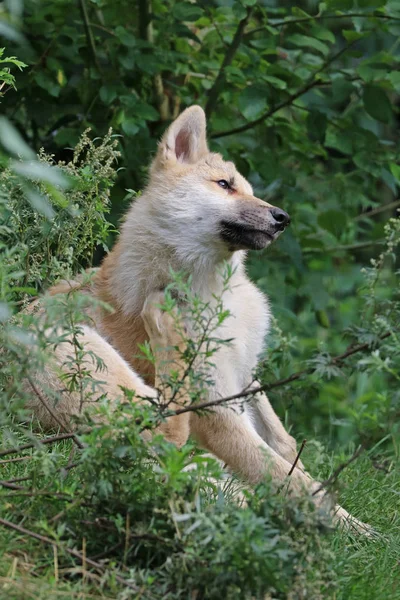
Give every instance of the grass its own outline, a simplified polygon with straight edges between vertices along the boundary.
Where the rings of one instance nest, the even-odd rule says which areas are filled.
[[[374,540],[354,536],[338,529],[328,537],[332,559],[331,569],[335,572],[334,587],[324,598],[339,600],[400,600],[400,469],[394,454],[378,446],[365,453],[341,473],[339,481],[339,491],[340,503],[356,517],[372,525],[380,535]],[[141,597],[132,593],[121,597],[121,586],[115,581],[108,579],[108,585],[104,587],[101,576],[74,561],[52,547],[0,526],[0,599],[20,600],[33,598],[37,600],[68,599]],[[63,515],[64,503],[55,504],[49,513],[49,498],[43,497],[33,504],[24,496],[19,496],[17,491],[3,489],[0,493],[2,505],[1,517],[24,525],[25,519],[20,516],[26,510],[36,510],[35,514],[27,514],[27,520],[36,524],[36,530],[46,535],[46,522],[50,521],[51,526],[62,522],[68,527],[68,510]],[[303,456],[307,465],[320,480],[327,478],[339,464],[349,458],[352,453],[321,454],[321,446],[310,443]],[[74,451],[73,444],[68,441],[49,446],[40,454],[42,481],[35,481],[35,486],[47,486],[49,481],[46,477],[46,461],[50,464],[55,459],[59,465],[66,465]],[[30,450],[31,459],[0,464],[1,479],[6,480],[26,477],[31,471],[33,461],[40,459]],[[66,477],[73,479],[78,475],[72,470]],[[17,454],[4,459],[17,458]]]

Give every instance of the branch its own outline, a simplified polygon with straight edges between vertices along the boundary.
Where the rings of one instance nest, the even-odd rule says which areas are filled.
[[[152,20],[152,11],[151,0],[138,0],[138,9],[139,31],[140,38],[154,45],[154,32]],[[153,86],[158,109],[160,114],[161,121],[167,121],[170,115],[169,106],[169,101],[168,97],[165,93],[164,86],[161,73],[156,73],[153,78]]]
[[[317,21],[326,19],[331,20],[351,18],[372,18],[386,20],[400,21],[400,18],[388,15],[357,13],[346,13],[348,14],[334,15],[330,15],[320,14],[308,17],[303,17],[292,19],[285,19],[275,22],[268,22],[268,25],[275,27],[281,27],[287,25],[297,24],[312,21]],[[249,31],[244,37],[249,37],[258,32],[265,31],[265,27],[259,27]]]
[[[323,253],[331,253],[357,250],[367,248],[386,243],[386,238],[381,238],[383,239],[361,242],[352,244],[335,246],[324,248],[304,248],[302,252],[306,254]],[[353,219],[356,220],[357,216]]]
[[[248,8],[246,16],[239,22],[237,29],[231,43],[228,47],[219,71],[214,83],[209,92],[205,110],[208,119],[216,106],[219,94],[223,86],[225,79],[225,69],[231,64],[241,42],[244,34],[244,30],[248,22],[252,12],[252,8]]]
[[[76,558],[82,563],[85,563],[104,574],[107,574],[107,569],[101,564],[83,555],[76,550],[64,546],[55,540],[39,534],[25,528],[19,525],[17,525],[5,519],[0,518],[0,524],[7,528],[17,531],[17,532],[35,539],[45,544],[48,544],[55,547],[60,550],[67,553]],[[123,585],[139,593],[139,588],[113,571],[109,571],[115,579],[117,581]]]
[[[304,439],[299,450],[295,459],[288,474],[288,476],[291,476],[298,462],[306,444],[307,440],[305,439]]]
[[[12,454],[16,454],[21,452],[24,450],[36,447],[41,444],[43,445],[56,443],[56,442],[74,438],[78,434],[72,433],[64,433],[40,440],[35,440],[35,442],[29,443],[19,446],[0,451],[0,457],[6,456]],[[80,433],[89,433],[90,429],[86,430]]]
[[[316,77],[335,61],[338,58],[353,46],[357,40],[355,40],[342,49],[325,61],[321,67],[315,71],[305,86],[274,107],[265,112],[258,118],[234,129],[226,131],[217,132],[211,135],[211,138],[218,138],[246,131],[256,126],[273,115],[280,110],[290,105],[298,98],[303,95],[314,87],[322,84]]]
[[[341,472],[357,459],[364,450],[363,445],[360,445],[351,457],[346,461],[338,466],[338,468],[334,471],[330,477],[321,483],[320,487],[313,492],[312,496],[316,495],[324,489],[334,484]]]
[[[400,206],[400,200],[397,200],[390,203],[386,204],[385,204],[369,211],[362,213],[354,218],[355,221],[360,220],[366,217],[370,217],[383,212],[394,209]]]
[[[94,63],[100,74],[101,73],[101,69],[99,64],[97,55],[95,42],[92,30],[91,29],[90,22],[88,17],[88,13],[86,5],[85,0],[79,0],[79,3],[83,21],[87,41],[92,57]]]
[[[288,384],[300,379],[305,375],[311,374],[316,370],[312,367],[299,371],[283,379],[278,380],[272,383],[259,386],[255,388],[243,390],[237,394],[198,404],[191,405],[175,411],[171,411],[167,416],[179,415],[188,412],[203,410],[215,406],[228,403],[240,399],[255,395],[261,392],[265,392]],[[355,354],[369,349],[371,345],[368,343],[363,343],[355,346],[351,346],[343,353],[331,359],[331,364],[337,364],[349,357]],[[379,337],[380,340],[384,340],[392,334],[389,331]]]

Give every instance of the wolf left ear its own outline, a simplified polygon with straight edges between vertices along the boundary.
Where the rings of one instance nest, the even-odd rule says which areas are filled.
[[[206,118],[203,109],[199,106],[195,105],[185,110],[170,126],[163,137],[159,147],[158,158],[164,161],[170,161],[193,164],[209,152],[206,139]]]

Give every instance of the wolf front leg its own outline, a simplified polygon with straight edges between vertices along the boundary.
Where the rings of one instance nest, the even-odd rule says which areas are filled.
[[[298,453],[296,441],[286,430],[272,407],[268,398],[264,392],[256,393],[253,399],[249,403],[249,407],[253,417],[253,421],[257,432],[267,444],[293,466]],[[296,467],[304,471],[303,463],[299,459],[296,464]],[[251,387],[256,388],[261,385],[256,381]]]
[[[164,302],[164,292],[154,292],[146,300],[141,315],[147,332],[155,359],[155,387],[159,394],[159,398],[169,410],[175,410],[183,407],[186,403],[186,396],[180,392],[175,394],[173,389],[166,380],[172,371],[177,372],[177,382],[184,377],[185,365],[182,359],[182,353],[184,345],[184,327],[177,318],[162,310],[161,306]],[[187,441],[190,431],[189,425],[190,417],[189,412],[184,414],[168,417],[159,429],[169,441],[180,447]]]
[[[296,494],[313,489],[315,484],[309,475],[296,468],[289,478],[288,476],[292,465],[259,436],[245,413],[239,414],[234,410],[224,407],[216,407],[206,415],[199,415],[193,412],[190,419],[191,431],[201,445],[213,453],[250,484],[258,484],[268,473],[276,484],[281,484],[287,480],[289,490]]]

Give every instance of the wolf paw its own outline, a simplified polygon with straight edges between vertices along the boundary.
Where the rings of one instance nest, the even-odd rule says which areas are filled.
[[[333,518],[336,523],[341,527],[346,530],[350,533],[361,535],[372,539],[376,539],[380,537],[380,534],[375,530],[370,525],[365,523],[354,517],[339,505],[336,505],[333,512]]]

